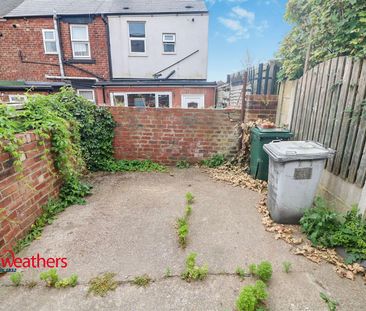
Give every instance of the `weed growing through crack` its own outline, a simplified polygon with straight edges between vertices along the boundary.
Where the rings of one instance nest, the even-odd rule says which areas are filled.
[[[196,260],[197,254],[193,252],[187,256],[186,261],[186,267],[185,271],[180,275],[182,279],[187,281],[188,282],[196,280],[202,280],[206,278],[208,273],[208,266],[206,265],[201,266],[201,267],[196,265]]]
[[[33,281],[27,281],[25,284],[26,287],[30,289],[31,289],[38,285],[37,281],[31,280]]]
[[[22,273],[20,272],[14,272],[12,275],[11,273],[10,280],[14,286],[19,286],[21,283],[22,277]]]
[[[242,288],[236,302],[236,306],[238,311],[249,311],[266,310],[263,306],[264,300],[268,298],[268,294],[267,290],[266,285],[263,281],[259,280],[253,285],[249,285]]]
[[[145,275],[135,277],[133,281],[132,282],[133,284],[138,286],[141,287],[145,287],[149,285],[152,280],[147,274],[143,274]]]
[[[337,305],[338,307],[338,302],[334,300],[324,293],[322,292],[320,292],[320,296],[324,301],[327,304],[328,308],[329,311],[336,311]]]
[[[192,206],[188,204],[186,207],[185,212],[185,216],[186,218],[190,216],[192,212]]]
[[[42,272],[40,275],[40,279],[45,282],[46,282],[47,286],[52,287],[58,288],[75,287],[77,284],[78,280],[78,276],[75,274],[73,274],[69,277],[61,279],[60,278],[58,274],[56,269],[50,269],[50,270]]]
[[[170,278],[172,275],[171,269],[168,267],[167,267],[165,272],[165,276],[164,274],[165,278]]]
[[[239,267],[238,266],[235,272],[241,279],[244,279],[245,277],[245,270],[243,268]]]
[[[188,192],[187,191],[185,198],[186,196],[186,203],[189,205],[193,203],[194,201],[194,197],[192,193]]]
[[[179,245],[183,248],[185,248],[187,243],[187,238],[189,231],[189,227],[186,216],[183,218],[178,218],[177,223],[177,227],[178,239]]]
[[[251,264],[249,266],[249,272],[254,276],[256,276],[261,280],[266,283],[271,279],[273,270],[272,271],[272,266],[270,262],[266,261],[262,261],[259,265]]]
[[[113,291],[118,287],[118,283],[114,278],[116,274],[114,273],[107,272],[90,280],[89,283],[88,294],[92,293],[96,296],[98,296],[105,297],[108,293],[109,291]]]
[[[290,262],[286,261],[282,263],[283,267],[283,271],[286,273],[290,273],[292,269],[292,263]]]

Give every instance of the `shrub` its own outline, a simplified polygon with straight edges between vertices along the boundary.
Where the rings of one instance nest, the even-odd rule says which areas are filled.
[[[220,154],[216,154],[210,158],[202,161],[201,164],[210,168],[213,168],[218,167],[224,164],[225,163],[225,159],[224,155]]]
[[[196,260],[197,254],[192,252],[187,256],[186,261],[186,267],[185,271],[181,274],[182,279],[187,280],[185,281],[189,282],[193,280],[201,280],[205,279],[208,273],[208,269],[207,265],[202,266],[200,267],[196,265]]]
[[[268,294],[266,290],[266,286],[264,282],[260,280],[259,280],[254,284],[256,285],[250,285],[243,287],[238,297],[236,302],[236,306],[239,311],[253,311],[258,310],[258,308],[268,296]]]

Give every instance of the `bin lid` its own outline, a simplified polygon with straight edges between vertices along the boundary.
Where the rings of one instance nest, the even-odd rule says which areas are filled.
[[[277,136],[291,137],[293,136],[293,132],[292,134],[289,129],[283,128],[263,128],[259,126],[251,128],[251,132],[255,135],[256,135],[260,137],[268,137]]]
[[[284,162],[302,160],[325,159],[329,157],[335,153],[335,151],[331,149],[323,147],[324,146],[319,143],[311,141],[274,141],[270,143],[263,146],[264,151],[275,161],[280,162]]]

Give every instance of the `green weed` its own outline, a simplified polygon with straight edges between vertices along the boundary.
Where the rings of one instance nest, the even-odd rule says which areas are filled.
[[[218,167],[224,164],[225,162],[225,156],[221,154],[217,154],[208,159],[201,161],[201,165],[206,166],[210,168],[213,168]]]
[[[189,226],[187,220],[187,218],[183,217],[185,218],[178,218],[177,223],[177,227],[178,239],[179,245],[183,248],[187,247],[186,246],[188,233],[189,233]]]
[[[243,268],[239,267],[238,266],[235,272],[241,279],[244,279],[245,277],[245,270]]]
[[[21,284],[22,278],[22,273],[20,272],[15,272],[10,275],[10,280],[15,286],[19,286]]]
[[[110,291],[114,291],[118,287],[118,283],[114,278],[116,274],[108,272],[104,274],[96,277],[90,280],[89,283],[88,294],[92,293],[96,296],[98,296],[105,297],[108,293]]]
[[[285,273],[289,273],[291,271],[292,267],[292,263],[287,261],[286,261],[282,263],[283,269],[283,270]]]
[[[180,169],[186,169],[190,167],[189,161],[188,163],[186,160],[181,160],[176,163],[176,167]]]
[[[193,204],[194,200],[194,197],[192,193],[188,192],[187,192],[185,196],[186,200],[186,202],[188,205]]]
[[[206,278],[208,273],[208,266],[206,265],[201,266],[201,267],[196,265],[196,260],[197,254],[192,252],[187,256],[186,261],[186,267],[185,271],[181,274],[182,279],[187,281],[188,282],[192,281],[193,280],[202,280]]]
[[[147,274],[143,274],[145,275],[135,277],[133,281],[132,282],[133,284],[138,286],[141,287],[145,287],[149,285],[152,280]]]
[[[236,302],[236,306],[239,311],[255,311],[261,308],[261,304],[268,298],[268,293],[266,289],[266,286],[264,282],[259,280],[253,285],[249,285],[242,288]]]
[[[320,295],[320,296],[324,301],[327,304],[329,311],[336,311],[337,305],[338,307],[338,302],[334,300],[325,294],[326,293],[321,292]]]
[[[258,277],[258,278],[264,282],[268,282],[271,279],[272,275],[272,267],[271,263],[267,261],[264,261],[257,265],[253,264],[250,264],[249,266],[249,270],[250,274],[251,274]]]

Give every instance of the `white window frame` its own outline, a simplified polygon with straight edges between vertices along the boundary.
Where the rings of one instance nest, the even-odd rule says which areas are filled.
[[[71,42],[73,57],[75,59],[91,59],[91,51],[89,34],[88,25],[86,24],[70,24],[70,34]],[[86,56],[77,56],[75,55],[74,46],[73,42],[78,43],[87,43],[88,47],[88,55]],[[72,30],[74,27],[77,28],[85,28],[86,30],[86,39],[88,40],[74,40],[72,33],[73,33]]]
[[[44,46],[44,50],[45,54],[52,54],[50,55],[58,54],[57,40],[56,35],[55,29],[42,29],[43,42]],[[47,42],[54,42],[56,46],[56,51],[52,52],[47,51],[46,41]],[[53,40],[49,39],[46,39],[45,33],[47,32],[53,32],[53,36],[54,38]]]
[[[155,108],[165,109],[167,108],[163,108],[159,107],[159,103],[158,99],[159,95],[168,95],[169,97],[169,108],[172,108],[172,92],[158,92],[150,91],[152,92],[146,91],[144,92],[116,92],[110,93],[111,103],[112,106],[115,106],[114,100],[114,96],[124,96],[125,107],[128,107],[128,95],[143,94],[154,94],[155,96]],[[134,108],[132,107],[130,107],[130,108]]]
[[[90,101],[91,102],[95,103],[95,93],[94,89],[77,89],[77,94]],[[93,98],[92,96],[92,100],[86,98],[79,93],[82,92],[92,92]]]
[[[22,104],[27,100],[27,96],[23,94],[10,94],[8,95],[9,101],[9,103],[20,104]],[[18,100],[21,99],[23,100]]]
[[[176,33],[163,33],[162,36],[163,50],[163,54],[176,54]],[[174,46],[174,52],[166,52],[164,49],[164,45],[165,43],[172,44],[173,42]],[[174,39],[172,40],[167,39],[164,37],[168,35],[170,36],[174,36]]]
[[[147,36],[146,21],[141,21],[135,20],[137,21],[129,20],[131,21],[127,21],[127,26],[129,45],[129,55],[132,56],[146,56],[147,54]],[[145,37],[141,38],[137,37],[131,37],[130,34],[130,23],[143,23],[145,26]],[[132,41],[135,40],[144,41],[145,52],[132,52],[132,46],[131,41]]]
[[[181,107],[185,109],[204,109],[205,107],[205,95],[203,94],[182,94],[181,97]],[[201,104],[196,108],[188,108],[188,104],[187,106],[184,102],[185,97],[186,98],[196,98],[199,97],[203,100],[201,100]]]

